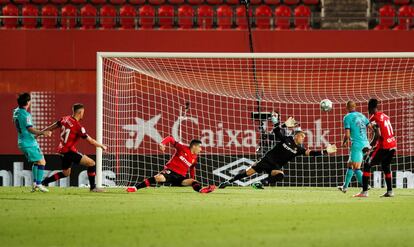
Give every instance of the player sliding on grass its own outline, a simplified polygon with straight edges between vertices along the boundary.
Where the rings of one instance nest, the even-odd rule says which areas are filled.
[[[394,195],[392,188],[392,178],[390,164],[396,152],[396,141],[390,119],[387,115],[382,112],[378,111],[378,99],[370,99],[368,103],[368,109],[370,116],[371,114],[370,121],[374,130],[374,137],[371,143],[371,146],[375,146],[368,157],[366,162],[364,162],[363,184],[363,191],[353,196],[356,197],[368,197],[368,187],[371,174],[371,167],[377,165],[381,164],[384,174],[387,188],[387,192],[382,197],[393,197]]]
[[[276,138],[280,140],[280,142],[270,150],[257,162],[247,169],[242,171],[237,175],[229,180],[224,182],[219,185],[219,188],[225,188],[235,181],[251,176],[256,173],[267,172],[269,175],[268,179],[269,183],[274,183],[278,181],[282,181],[284,177],[283,168],[290,161],[297,156],[303,155],[312,156],[319,156],[325,154],[331,154],[336,152],[336,145],[329,145],[324,151],[312,151],[303,147],[305,137],[305,133],[302,131],[296,131],[293,136],[286,136],[281,133],[281,128],[288,127],[295,127],[297,124],[293,117],[289,117],[281,127],[280,125],[279,120],[274,121],[275,127],[273,130]],[[255,188],[263,189],[262,184],[256,184]]]
[[[136,184],[132,187],[127,188],[127,192],[135,192],[139,189],[148,187],[152,184],[159,183],[169,183],[175,186],[192,186],[195,192],[205,193],[209,193],[215,190],[215,186],[212,185],[202,188],[200,183],[195,180],[195,167],[197,163],[197,156],[201,151],[201,141],[195,139],[191,141],[189,146],[188,146],[176,141],[174,138],[169,136],[162,141],[159,148],[164,152],[167,144],[171,144],[175,147],[176,151],[172,158],[168,161],[163,170],[154,176],[146,179],[143,182]],[[190,169],[190,177],[187,177],[188,169]]]
[[[60,137],[60,143],[57,151],[60,153],[62,161],[62,172],[58,172],[42,181],[42,184],[46,186],[50,183],[70,175],[71,171],[71,167],[73,163],[83,165],[87,167],[87,172],[90,185],[90,192],[103,192],[103,190],[96,187],[95,180],[96,170],[95,161],[90,158],[86,155],[82,154],[76,149],[75,145],[80,138],[85,139],[90,144],[98,148],[107,149],[105,145],[99,143],[87,134],[85,128],[80,123],[84,115],[84,105],[77,103],[72,106],[73,114],[70,116],[61,117],[61,119],[45,129],[46,132],[60,128],[61,132]]]

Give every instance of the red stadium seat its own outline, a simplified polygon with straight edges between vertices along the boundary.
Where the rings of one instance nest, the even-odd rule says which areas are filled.
[[[51,3],[61,5],[61,4],[65,4],[69,1],[67,0],[50,0]]]
[[[225,3],[227,5],[236,5],[240,4],[240,0],[226,0]]]
[[[148,0],[148,3],[151,5],[161,5],[165,3],[165,0]]]
[[[287,5],[298,5],[300,1],[301,0],[284,0],[283,3]]]
[[[260,29],[269,29],[271,26],[272,13],[272,9],[269,6],[265,5],[261,5],[255,9],[256,25],[257,28]]]
[[[14,0],[13,2],[16,4],[26,4],[30,3],[30,0]]]
[[[193,24],[194,15],[194,11],[192,7],[188,5],[183,5],[179,7],[178,12],[178,23],[180,28],[183,29],[188,29],[192,28]]]
[[[86,4],[81,8],[80,13],[81,18],[80,21],[81,25],[81,29],[92,29],[96,27],[97,10],[94,6],[90,4]]]
[[[61,8],[61,27],[64,29],[71,29],[76,27],[77,17],[77,8],[73,5],[67,5]]]
[[[129,3],[133,5],[141,5],[145,3],[147,1],[145,0],[128,0]]]
[[[204,6],[200,6],[197,10],[197,14],[198,18],[197,17],[199,27],[204,29],[208,29],[212,28],[213,24],[213,22],[214,12],[212,7],[207,5],[202,5]]]
[[[136,12],[134,7],[130,5],[126,4],[128,5],[123,5],[120,9],[119,13],[120,17],[120,21],[121,29],[131,29],[135,28],[135,22]]]
[[[169,4],[178,5],[184,4],[185,0],[168,0],[168,2]]]
[[[205,1],[203,0],[187,0],[188,4],[193,5],[199,5],[204,4]]]
[[[248,28],[247,23],[246,13],[246,9],[244,5],[240,5],[242,6],[237,7],[236,12],[236,21],[237,29],[246,29]],[[253,9],[249,8],[249,13],[250,21],[252,21],[252,10]]]
[[[7,4],[8,4],[12,1],[10,0],[0,0],[0,5]]]
[[[217,24],[219,29],[230,29],[232,26],[233,14],[233,10],[230,6],[226,5],[222,5],[217,8]]]
[[[89,0],[87,1],[95,5],[101,5],[106,4],[106,0]]]
[[[218,5],[223,3],[223,0],[206,0],[207,3],[213,5]]]
[[[25,4],[22,9],[22,14],[23,18],[22,20],[24,29],[25,28],[31,29],[37,27],[37,21],[38,11],[39,13],[37,6],[30,4]]]
[[[409,4],[410,0],[394,0],[394,2],[393,0],[394,4],[399,5],[404,5]]]
[[[32,3],[37,4],[47,4],[49,0],[31,0]]]
[[[281,0],[264,0],[264,4],[269,5],[277,5],[281,3]]]
[[[240,4],[240,0],[224,0],[225,4],[232,5],[243,5],[241,4]],[[250,4],[253,5],[257,5],[262,4],[262,0],[250,0]],[[280,2],[280,0],[269,0],[272,1],[276,1]]]
[[[155,11],[153,7],[149,5],[144,5],[139,8],[140,24],[142,29],[152,29],[154,24],[155,16]]]
[[[169,29],[173,28],[174,22],[174,8],[170,5],[163,5],[158,8],[158,22],[160,26],[160,29]]]
[[[392,27],[395,23],[395,15],[396,17],[395,9],[390,5],[385,5],[379,9],[379,25],[374,29],[378,30],[387,29]]]
[[[114,6],[110,5],[104,5],[100,10],[100,23],[103,29],[112,29],[115,27],[116,21],[115,22],[116,14],[116,10]]]
[[[87,0],[70,0],[70,3],[75,4],[85,4],[89,1]]]
[[[16,18],[8,18],[3,19],[3,23],[4,27],[9,29],[16,28],[18,23],[18,19],[17,16],[19,16],[19,11],[17,7],[15,5],[11,4],[6,4],[2,9],[2,15],[7,16],[16,16]]]
[[[304,4],[309,5],[315,5],[319,4],[320,1],[318,0],[302,0]]]
[[[304,5],[300,5],[295,8],[294,13],[295,18],[294,19],[295,25],[295,29],[300,30],[305,30],[310,29],[310,24],[311,12],[310,8]]]
[[[126,0],[109,0],[110,3],[114,5],[122,5],[126,3]]]
[[[42,11],[42,27],[48,29],[56,28],[57,24],[58,9],[57,8],[55,5],[50,4],[48,5],[43,6]]]
[[[275,23],[276,29],[281,30],[286,30],[290,29],[291,14],[292,16],[291,10],[288,6],[284,5],[281,5],[275,9]]]
[[[394,26],[394,30],[409,30],[413,23],[414,11],[413,7],[412,7],[408,5],[401,6],[398,12],[398,20],[399,24],[395,27]]]
[[[250,0],[250,4],[253,5],[257,5],[262,4],[262,0]]]

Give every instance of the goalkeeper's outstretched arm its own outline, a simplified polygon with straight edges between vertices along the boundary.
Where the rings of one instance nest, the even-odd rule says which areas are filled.
[[[282,141],[286,139],[287,137],[281,133],[281,128],[287,128],[285,127],[291,128],[297,126],[297,122],[296,121],[293,117],[289,117],[280,127],[280,124],[278,120],[276,123],[272,120],[275,125],[275,127],[273,130],[274,133],[276,138]]]
[[[315,151],[309,150],[311,149],[306,150],[305,155],[308,156],[319,156],[329,154],[335,153],[337,150],[337,149],[336,145],[328,145],[327,148],[321,151]]]

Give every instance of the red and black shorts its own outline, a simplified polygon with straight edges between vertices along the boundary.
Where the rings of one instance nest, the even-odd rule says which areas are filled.
[[[166,181],[164,183],[165,185],[180,186],[182,185],[182,182],[188,177],[185,177],[173,171],[168,169],[165,169],[159,173],[165,177]]]
[[[63,170],[65,170],[71,167],[73,163],[78,164],[79,164],[82,158],[83,154],[82,154],[78,152],[72,152],[70,151],[66,153],[61,153],[62,167]]]
[[[384,149],[378,148],[371,151],[369,158],[369,162],[371,166],[382,164],[383,165],[390,165],[393,158],[395,154],[396,150],[397,149]]]

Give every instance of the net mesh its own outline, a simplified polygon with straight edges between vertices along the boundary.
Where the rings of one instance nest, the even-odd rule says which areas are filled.
[[[414,81],[414,57],[362,58],[336,58],[334,53],[328,58],[251,58],[229,58],[224,56],[219,58],[161,57],[117,56],[103,58],[103,142],[110,147],[103,155],[104,184],[122,186],[133,184],[161,170],[175,150],[171,146],[164,154],[157,146],[164,137],[169,136],[188,144],[194,138],[203,140],[203,147],[195,177],[204,183],[219,183],[249,166],[274,144],[268,132],[272,130],[271,121],[254,119],[252,112],[280,112],[283,120],[293,115],[307,134],[305,145],[314,150],[319,150],[329,144],[341,145],[343,133],[342,119],[346,113],[345,102],[352,99],[357,102],[358,110],[367,115],[367,100],[376,96],[381,102],[381,110],[391,117],[398,144],[397,156],[393,163],[394,176],[405,186],[409,186],[412,167],[412,155],[414,151],[414,141],[412,136],[407,134],[414,125],[413,85]],[[328,157],[298,157],[285,167],[286,179],[279,186],[336,186],[343,182],[348,153],[348,149],[339,149],[336,155]],[[326,97],[335,104],[331,112],[321,112],[319,102]],[[260,174],[238,182],[239,185],[247,185],[268,175]]]

